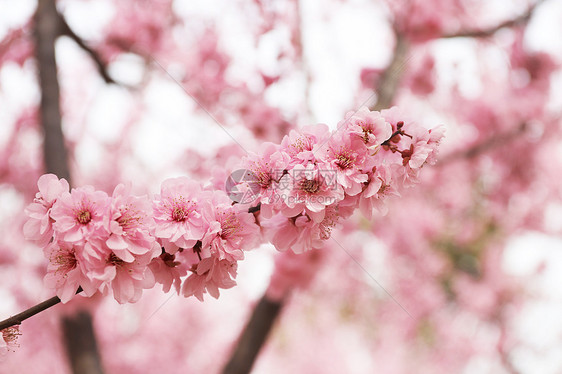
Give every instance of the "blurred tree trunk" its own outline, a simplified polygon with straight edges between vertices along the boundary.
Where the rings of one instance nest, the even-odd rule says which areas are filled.
[[[65,341],[66,350],[71,363],[72,370],[74,374],[102,374],[103,371],[93,327],[91,315],[85,311],[81,311],[70,317],[63,317],[62,324]]]
[[[261,348],[264,344],[273,325],[281,311],[283,304],[280,302],[270,300],[264,295],[257,304],[248,322],[243,331],[236,347],[229,361],[223,370],[223,374],[244,374],[249,373]]]
[[[55,43],[60,30],[60,25],[54,0],[39,0],[37,10],[35,22],[35,35],[36,43],[35,47],[41,94],[40,111],[40,118],[44,134],[44,160],[46,172],[55,174],[60,178],[65,178],[70,184],[70,176],[67,153],[62,132],[60,106],[60,94],[55,56]]]
[[[64,178],[71,184],[69,165],[61,124],[60,95],[55,54],[55,42],[61,31],[62,26],[56,8],[55,0],[39,0],[35,17],[35,25],[34,34],[36,42],[35,47],[41,95],[40,112],[40,120],[44,135],[44,160],[46,172],[55,174],[60,178]],[[71,367],[74,374],[103,374],[101,363],[93,328],[91,315],[86,312],[80,312],[75,315],[64,317],[62,321],[65,342]]]

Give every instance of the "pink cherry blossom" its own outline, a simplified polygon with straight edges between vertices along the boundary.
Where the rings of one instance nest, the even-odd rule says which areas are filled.
[[[97,290],[100,282],[92,281],[86,274],[88,271],[87,262],[83,260],[83,246],[79,244],[67,243],[63,241],[54,241],[46,247],[44,252],[49,262],[47,269],[47,273],[44,279],[46,287],[56,289],[56,295],[61,299],[62,303],[66,303],[74,297],[80,286],[86,296],[92,296]]]
[[[98,288],[105,296],[111,289],[114,299],[122,304],[128,302],[133,303],[139,300],[142,295],[143,289],[148,289],[153,287],[155,283],[154,275],[147,266],[153,258],[153,253],[149,253],[134,256],[134,261],[130,262],[126,262],[120,258],[109,248],[105,246],[102,248],[104,256],[98,261],[93,261],[88,264],[90,268],[86,275],[99,284]]]
[[[236,261],[244,259],[243,251],[252,249],[257,243],[259,236],[259,229],[255,222],[254,215],[242,210],[237,206],[232,206],[232,202],[223,191],[214,191],[211,198],[204,207],[203,212],[203,217],[207,223],[208,229],[202,240],[202,251],[201,255],[204,257],[212,256],[230,261]]]
[[[273,211],[279,207],[280,201],[277,194],[278,186],[279,182],[290,162],[290,157],[287,153],[280,151],[279,146],[273,143],[266,143],[261,146],[259,154],[251,154],[243,160],[243,167],[250,172],[245,180],[249,184],[249,189],[257,195],[261,204],[260,214],[265,217],[271,217]]]
[[[166,179],[162,184],[161,189],[161,194],[156,196],[153,205],[155,225],[154,234],[156,238],[160,239],[162,245],[168,253],[172,254],[176,253],[179,248],[191,248],[202,238],[206,230],[205,223],[201,214],[201,202],[204,198],[204,195],[199,184],[185,177]]]
[[[155,258],[150,262],[149,267],[150,271],[153,273],[156,283],[162,284],[163,288],[163,292],[168,293],[173,285],[177,293],[179,294],[181,285],[181,278],[187,275],[188,268],[185,263],[180,261],[176,257],[182,253],[178,252],[174,255],[164,252],[160,256]]]
[[[374,211],[379,211],[385,215],[388,210],[384,202],[385,198],[392,195],[396,196],[400,196],[397,187],[392,178],[392,173],[390,167],[382,165],[376,168],[375,172],[371,174],[364,190],[360,196],[359,201],[359,207],[361,211],[366,218],[371,219]]]
[[[370,148],[374,148],[378,146],[388,139],[389,139],[392,134],[392,127],[378,111],[371,111],[366,107],[361,107],[359,110],[347,113],[344,120],[338,124],[338,129],[341,128],[358,137],[363,140],[366,145]]]
[[[440,143],[444,133],[444,127],[436,127],[434,131],[425,129],[418,125],[400,110],[396,107],[381,111],[382,116],[392,125],[393,133],[391,138],[382,144],[384,152],[377,155],[380,158],[385,158],[393,165],[393,169],[396,173],[395,180],[402,182],[406,186],[410,186],[418,181],[419,173],[422,166],[427,163],[431,163],[435,161],[437,145]]]
[[[208,292],[213,298],[218,298],[220,294],[219,288],[226,289],[230,288],[236,285],[235,279],[237,270],[237,263],[229,261],[225,259],[221,260],[216,257],[209,257],[201,260],[195,268],[193,273],[185,280],[182,289],[182,293],[185,297],[194,296],[203,302],[203,295]]]
[[[135,255],[143,255],[151,252],[155,255],[160,254],[160,247],[149,233],[153,228],[154,223],[151,216],[152,211],[150,203],[147,197],[138,197],[130,195],[130,188],[120,183],[115,189],[113,193],[111,205],[108,213],[106,226],[109,234],[106,244],[120,259],[126,262],[133,262],[135,259]]]
[[[67,192],[63,193],[54,205],[51,212],[51,217],[56,221],[53,225],[56,237],[68,242],[77,243],[83,243],[89,239],[106,235],[107,231],[103,228],[103,219],[110,202],[108,195],[102,191],[96,191],[91,185],[74,189],[69,193]]]
[[[337,171],[333,169],[327,164],[317,164],[310,163],[306,164],[296,164],[287,174],[282,177],[279,187],[279,194],[285,204],[280,210],[288,217],[293,217],[300,214],[304,209],[314,221],[319,222],[324,218],[324,209],[328,206],[336,203],[344,199],[344,192],[342,187],[336,181],[337,175]]]
[[[326,208],[322,221],[316,222],[306,215],[299,215],[296,217],[288,218],[281,214],[276,215],[271,219],[263,222],[262,225],[265,229],[266,235],[274,246],[280,251],[286,251],[290,249],[295,253],[303,253],[315,249],[323,248],[324,241],[330,238],[331,232],[336,226],[340,218],[339,209],[337,206],[330,206]]]
[[[368,157],[368,150],[365,144],[361,139],[343,131],[338,131],[330,138],[328,142],[319,147],[320,158],[328,164],[334,170],[337,183],[342,186],[346,194],[351,195],[356,195],[361,192],[363,185],[367,180],[367,173],[372,167],[372,159]]]
[[[37,184],[39,189],[33,203],[26,208],[26,213],[29,218],[24,226],[24,234],[28,240],[35,240],[41,246],[47,245],[53,235],[53,220],[50,215],[53,205],[62,194],[69,191],[69,183],[64,179],[59,179],[53,174],[45,174],[40,177]]]
[[[19,346],[17,342],[18,338],[21,334],[19,331],[19,324],[14,326],[10,327],[0,330],[0,358],[5,355],[11,350]]]
[[[314,150],[316,146],[324,143],[329,139],[330,134],[328,126],[324,124],[313,125],[305,126],[298,131],[292,130],[283,139],[280,146],[280,151],[285,152],[291,157],[291,166],[296,164],[305,163],[316,159]]]

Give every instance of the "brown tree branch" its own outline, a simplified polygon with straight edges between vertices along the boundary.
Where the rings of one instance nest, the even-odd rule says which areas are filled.
[[[441,158],[434,167],[436,167],[445,165],[451,162],[462,160],[469,160],[489,151],[507,144],[516,139],[526,131],[528,127],[526,123],[522,123],[517,127],[509,131],[491,136],[477,143],[466,149],[453,152]]]
[[[544,2],[546,0],[537,0],[534,4],[530,6],[526,12],[515,18],[510,20],[505,21],[495,26],[483,29],[465,30],[454,33],[442,35],[441,38],[458,38],[462,37],[473,38],[483,38],[491,36],[501,29],[505,28],[509,28],[524,24],[528,22],[537,6]]]
[[[0,330],[16,325],[20,324],[25,320],[53,306],[58,304],[61,300],[56,296],[55,296],[28,309],[16,315],[6,319],[0,322]]]
[[[84,51],[88,54],[96,66],[98,71],[100,75],[107,84],[118,84],[108,73],[106,64],[95,50],[88,46],[85,41],[74,32],[61,14],[57,12],[57,13],[61,27],[61,35],[65,35],[69,37]]]
[[[70,317],[65,317],[61,320],[66,343],[67,356],[69,357],[72,370],[73,373],[80,374],[90,374],[103,373],[99,351],[93,327],[92,318],[90,314],[84,311],[82,311]]]
[[[263,296],[256,306],[249,320],[242,333],[238,343],[228,362],[224,368],[221,374],[245,374],[250,372],[258,354],[265,342],[273,325],[281,311],[283,303],[269,300],[266,296]]]
[[[23,321],[35,315],[56,305],[61,301],[59,297],[55,296],[49,299],[44,301],[21,312],[15,315],[0,322],[0,330],[16,325],[20,325]],[[84,290],[80,287],[76,290],[76,294],[80,293]]]
[[[58,13],[55,0],[39,0],[37,6],[34,22],[34,33],[36,44],[37,67],[39,76],[39,84],[41,92],[40,119],[44,134],[44,143],[43,147],[46,172],[55,174],[60,178],[64,178],[71,184],[70,171],[63,133],[60,106],[60,94],[55,53],[55,41],[64,29],[63,19]],[[101,362],[90,318],[84,319],[82,315],[77,315],[63,318],[63,325],[80,327],[76,330],[65,329],[64,340],[69,353],[69,359],[75,374],[103,374],[101,367]],[[58,298],[51,298],[43,305],[45,309],[58,303]],[[75,362],[92,362],[93,359],[94,364],[83,365],[75,364]]]
[[[396,43],[392,59],[387,67],[382,74],[376,88],[377,96],[377,103],[369,109],[377,111],[390,107],[395,98],[406,62],[409,48],[409,45],[406,38],[397,32],[396,35]]]
[[[54,174],[70,182],[70,173],[68,165],[67,151],[65,145],[61,125],[61,116],[59,103],[60,93],[55,55],[55,42],[60,30],[59,19],[54,0],[39,0],[35,16],[34,33],[36,44],[35,48],[41,95],[40,110],[40,121],[43,127],[44,139],[43,150],[46,172]]]

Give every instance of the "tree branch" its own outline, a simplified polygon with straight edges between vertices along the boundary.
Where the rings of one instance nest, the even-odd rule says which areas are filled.
[[[40,118],[44,135],[43,150],[46,173],[52,173],[70,182],[70,173],[67,158],[67,152],[61,126],[61,116],[59,103],[60,93],[55,55],[55,41],[59,34],[58,14],[54,0],[39,0],[37,7],[34,25],[35,47],[41,95],[40,110]]]
[[[103,373],[99,351],[93,328],[92,318],[89,313],[82,311],[70,317],[63,317],[62,322],[63,331],[67,343],[66,345],[67,355],[70,359],[70,363],[73,373],[88,374],[94,374]]]
[[[485,139],[477,143],[466,149],[453,152],[439,160],[435,166],[442,166],[454,161],[463,160],[469,160],[495,148],[505,145],[516,139],[526,131],[528,127],[526,123],[522,123],[516,128]]]
[[[18,314],[4,320],[0,322],[0,330],[16,325],[20,325],[23,321],[39,313],[56,305],[61,301],[59,297],[55,296],[49,299],[42,302],[34,306],[29,308]],[[77,294],[83,291],[80,286],[75,293]]]
[[[222,374],[242,374],[249,373],[261,348],[266,340],[268,335],[282,308],[283,303],[269,300],[266,296],[263,296],[258,303],[242,333],[239,341],[227,364],[223,369]]]
[[[528,22],[537,6],[544,2],[546,0],[539,0],[528,8],[526,12],[519,16],[513,19],[505,21],[495,26],[484,29],[476,30],[465,30],[455,33],[442,35],[441,38],[457,38],[461,37],[476,38],[483,38],[491,36],[499,30],[503,28],[509,28],[524,24]]]
[[[106,64],[101,58],[99,54],[85,43],[85,41],[74,32],[70,27],[64,18],[61,14],[57,12],[61,26],[61,34],[69,37],[83,50],[88,54],[96,66],[98,71],[100,75],[107,84],[118,84],[114,79],[110,77],[107,68]]]
[[[43,127],[44,137],[43,149],[46,172],[55,174],[60,178],[65,178],[71,185],[70,170],[62,127],[62,123],[60,107],[60,92],[55,54],[55,43],[66,23],[57,11],[55,0],[38,0],[34,23],[34,33],[36,44],[37,67],[39,76],[39,84],[41,92],[40,115],[40,121]],[[76,326],[83,326],[79,329],[70,334],[67,329],[64,334],[65,344],[69,353],[73,355],[70,360],[75,374],[102,374],[101,363],[90,318],[85,320],[79,315],[64,318],[63,324],[76,322]],[[51,298],[43,304],[44,309],[39,308],[37,313],[59,303],[58,298]],[[97,366],[95,363],[84,366],[74,364],[74,362],[93,361],[98,361]],[[78,344],[76,339],[80,339],[83,344]]]
[[[382,74],[376,88],[377,96],[377,103],[369,109],[379,111],[391,106],[396,94],[402,75],[406,61],[406,57],[409,49],[408,43],[405,37],[396,32],[396,43],[393,56],[391,62]]]

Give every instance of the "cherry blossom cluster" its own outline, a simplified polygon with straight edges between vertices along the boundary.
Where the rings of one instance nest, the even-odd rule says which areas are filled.
[[[97,293],[112,294],[119,303],[136,302],[145,290],[160,282],[165,293],[172,288],[187,297],[192,295],[203,301],[204,292],[218,298],[219,290],[234,287],[238,261],[244,260],[244,251],[252,249],[260,243],[263,233],[281,252],[290,249],[296,253],[320,248],[340,219],[349,217],[357,207],[369,218],[375,209],[383,208],[382,201],[386,196],[398,194],[399,187],[415,182],[423,164],[434,161],[438,143],[443,135],[442,129],[427,130],[406,119],[394,108],[379,113],[363,108],[358,111],[349,113],[333,133],[323,124],[305,127],[300,131],[291,131],[280,144],[266,143],[259,154],[253,154],[242,160],[241,174],[233,171],[223,190],[216,190],[209,186],[204,187],[186,177],[167,179],[162,183],[160,194],[151,197],[131,195],[130,186],[119,184],[111,195],[88,186],[70,189],[68,182],[51,174],[40,176],[35,200],[26,210],[29,218],[24,227],[25,236],[41,245],[49,262],[45,283],[55,290],[62,302],[68,302],[80,289],[87,297]]]
[[[130,194],[130,188],[122,184],[118,185],[110,196],[89,186],[69,190],[68,182],[51,174],[40,176],[38,183],[39,190],[34,201],[26,210],[29,218],[24,227],[24,234],[42,245],[49,263],[45,280],[47,286],[55,289],[62,302],[68,302],[80,287],[85,295],[90,296],[99,291],[103,294],[111,292],[119,303],[134,302],[141,297],[143,289],[151,288],[157,283],[161,283],[166,293],[173,286],[186,297],[193,295],[202,300],[204,291],[218,298],[220,289],[235,286],[236,262],[244,258],[243,249],[254,247],[260,232],[253,215],[232,204],[225,192],[202,190],[199,184],[185,177],[164,180],[160,193],[151,200],[146,196],[138,197]],[[189,271],[190,276],[182,281]]]
[[[357,207],[370,219],[375,210],[385,211],[384,199],[389,195],[398,195],[401,187],[410,186],[417,181],[422,165],[435,162],[438,145],[445,131],[443,126],[428,130],[416,124],[394,107],[380,112],[362,108],[354,112],[349,112],[332,133],[322,124],[305,127],[299,131],[292,130],[279,144],[266,143],[259,154],[250,155],[244,161],[243,166],[246,173],[242,179],[245,185],[241,202],[259,203],[261,224],[269,240],[281,251],[289,249],[299,253],[323,246],[323,241],[329,238],[334,227],[340,220],[349,217]]]

